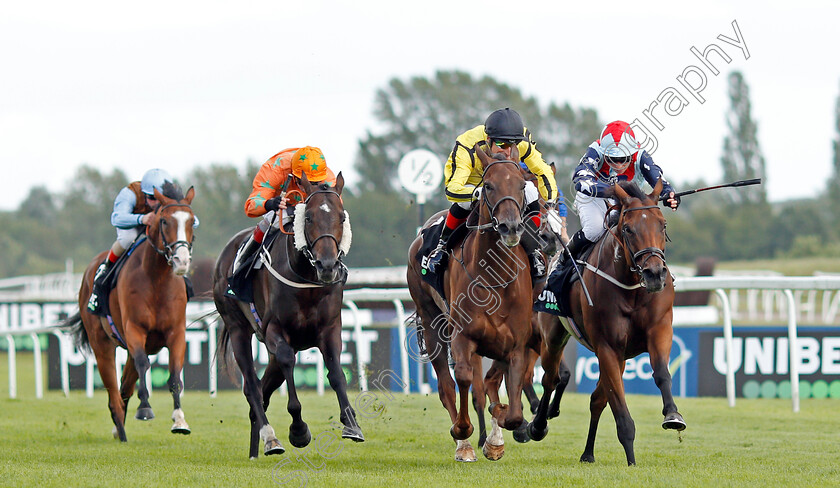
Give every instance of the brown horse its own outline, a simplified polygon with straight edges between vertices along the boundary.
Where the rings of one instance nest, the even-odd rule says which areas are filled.
[[[445,302],[421,277],[420,264],[414,258],[423,243],[420,236],[411,244],[407,278],[409,289],[417,309],[431,361],[438,377],[439,396],[452,421],[450,432],[456,443],[455,459],[459,461],[475,461],[475,453],[468,440],[474,430],[469,417],[469,390],[473,386],[475,400],[484,403],[480,363],[481,355],[506,364],[506,383],[510,405],[499,404],[497,395],[490,407],[492,430],[483,448],[485,456],[494,460],[502,456],[504,447],[501,427],[509,430],[524,429],[527,425],[523,417],[521,396],[523,379],[527,365],[526,350],[532,336],[531,319],[532,289],[527,255],[518,242],[525,228],[523,220],[525,182],[516,162],[494,160],[478,147],[476,153],[484,168],[483,190],[476,206],[478,224],[460,246],[453,250],[444,277]],[[455,405],[455,384],[448,368],[447,345],[451,346],[455,375],[460,395],[460,406]],[[511,159],[519,160],[515,149]]]
[[[126,442],[125,421],[128,403],[139,378],[138,396],[140,404],[134,417],[140,420],[149,420],[155,417],[148,400],[149,396],[146,374],[150,367],[148,355],[157,353],[165,346],[169,352],[169,376],[168,384],[174,404],[172,433],[190,434],[179,400],[183,389],[181,374],[186,346],[185,342],[187,291],[183,275],[188,271],[191,261],[194,215],[190,205],[196,192],[190,187],[185,197],[174,185],[166,184],[162,195],[156,188],[154,193],[159,205],[146,229],[146,238],[127,256],[108,301],[112,326],[107,318],[91,314],[87,308],[96,269],[103,260],[106,253],[101,253],[92,260],[84,273],[79,295],[80,312],[67,320],[64,325],[72,328],[78,342],[83,349],[93,350],[101,378],[109,396],[108,404],[115,427],[112,434],[121,441]],[[119,388],[116,375],[115,353],[118,346],[127,348],[128,356]]]
[[[340,196],[344,185],[343,175],[338,174],[335,187],[309,183],[304,173],[301,185],[307,196],[304,202],[295,207],[294,233],[279,235],[270,250],[261,249],[259,254],[269,261],[259,269],[253,270],[254,303],[248,304],[230,297],[227,293],[228,283],[227,278],[240,243],[248,237],[252,229],[242,231],[225,246],[216,264],[214,275],[214,300],[225,326],[218,343],[217,356],[224,365],[231,350],[244,379],[243,392],[250,406],[251,433],[249,455],[252,459],[258,457],[260,439],[264,444],[264,455],[281,454],[285,451],[267,420],[266,412],[271,394],[285,382],[288,386],[288,411],[293,419],[289,431],[290,444],[299,448],[307,446],[311,440],[311,432],[301,416],[301,406],[296,390],[293,373],[296,352],[317,346],[323,355],[330,385],[336,393],[340,408],[340,420],[344,426],[342,437],[361,442],[364,438],[348,399],[346,381],[340,362],[342,346],[340,313],[347,272],[341,260],[349,250],[351,235],[349,222]],[[269,364],[260,382],[254,367],[251,345],[254,333],[269,351]]]
[[[542,356],[544,392],[551,392],[555,386],[559,361],[563,350],[576,326],[582,330],[585,340],[580,342],[595,352],[600,365],[600,378],[591,397],[590,408],[591,418],[587,442],[580,462],[594,462],[594,445],[598,423],[603,409],[609,403],[616,422],[618,438],[624,449],[628,465],[635,464],[634,448],[635,426],[626,404],[622,379],[626,360],[645,352],[649,353],[655,382],[662,394],[664,422],[662,428],[683,430],[686,425],[678,411],[671,392],[671,378],[668,366],[673,333],[672,328],[674,285],[665,261],[666,221],[657,205],[662,185],[661,180],[648,196],[631,183],[623,183],[613,187],[613,196],[618,202],[619,218],[617,226],[607,231],[596,244],[583,272],[583,278],[592,298],[593,306],[588,305],[580,282],[575,283],[570,292],[572,315],[571,320],[543,313],[537,314],[545,350]],[[527,430],[533,440],[543,440],[548,430],[549,395],[544,394],[536,415]]]

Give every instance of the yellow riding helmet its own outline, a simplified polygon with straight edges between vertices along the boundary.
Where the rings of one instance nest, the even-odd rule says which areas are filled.
[[[291,164],[292,174],[300,179],[304,172],[310,182],[317,182],[324,181],[328,176],[326,163],[324,155],[319,148],[311,146],[306,146],[296,151],[292,157]]]

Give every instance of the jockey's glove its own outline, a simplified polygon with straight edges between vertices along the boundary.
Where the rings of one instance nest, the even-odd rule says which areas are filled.
[[[282,201],[282,197],[277,196],[268,200],[264,204],[264,208],[268,211],[276,211],[280,208],[280,204]]]

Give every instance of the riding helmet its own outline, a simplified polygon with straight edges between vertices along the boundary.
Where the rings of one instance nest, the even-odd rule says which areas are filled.
[[[172,182],[173,179],[165,170],[156,168],[147,171],[143,176],[141,182],[141,191],[149,196],[154,195],[154,189],[157,189],[162,192],[162,188],[165,182]]]
[[[520,141],[524,139],[524,125],[520,116],[516,111],[509,108],[496,110],[489,115],[485,122],[485,132],[490,139],[501,140]]]

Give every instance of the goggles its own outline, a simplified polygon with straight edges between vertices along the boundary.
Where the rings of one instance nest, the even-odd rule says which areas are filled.
[[[517,145],[517,141],[513,140],[498,139],[494,139],[492,140],[493,144],[502,149],[507,149],[516,145]]]

